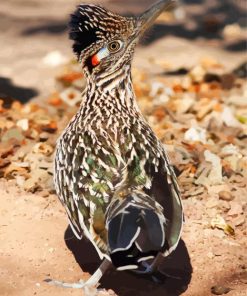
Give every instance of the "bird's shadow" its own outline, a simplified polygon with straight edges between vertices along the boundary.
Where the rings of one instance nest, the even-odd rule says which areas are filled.
[[[161,268],[166,274],[171,275],[168,277],[162,277],[160,283],[155,283],[150,276],[142,276],[129,272],[123,271],[109,270],[102,278],[100,282],[102,288],[114,290],[119,296],[130,296],[134,295],[139,296],[145,296],[149,295],[156,296],[176,296],[181,294],[186,291],[191,280],[192,268],[189,255],[185,244],[183,240],[181,240],[176,250],[172,254],[165,258]],[[80,266],[82,270],[92,274],[99,266],[101,262],[96,251],[91,243],[86,239],[78,240],[74,235],[70,227],[67,227],[64,238],[67,246],[73,254],[77,262]]]

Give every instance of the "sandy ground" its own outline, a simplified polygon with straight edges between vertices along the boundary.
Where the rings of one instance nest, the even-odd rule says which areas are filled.
[[[83,295],[82,291],[50,286],[44,282],[45,278],[50,278],[73,282],[88,278],[90,274],[82,272],[76,260],[87,270],[92,272],[96,267],[99,261],[91,246],[87,243],[81,244],[70,233],[66,235],[67,247],[63,237],[67,224],[67,219],[62,207],[54,195],[43,197],[37,194],[29,194],[22,192],[14,186],[13,182],[1,181],[0,192],[1,200],[0,223],[1,231],[0,238],[1,242],[0,253],[1,258],[0,277],[0,287],[1,295],[27,296],[32,295]],[[102,280],[103,287],[113,290],[123,296],[139,295],[176,296],[186,289],[184,296],[206,296],[211,295],[210,288],[215,285],[221,285],[233,289],[226,295],[233,296],[246,295],[246,264],[244,236],[242,232],[237,232],[234,239],[223,237],[217,232],[206,230],[202,222],[188,218],[183,231],[183,239],[186,243],[186,248],[182,241],[174,255],[167,261],[166,266],[167,273],[172,275],[180,276],[182,280],[172,279],[165,280],[163,285],[157,285],[146,279],[142,279],[125,272],[109,272]],[[190,201],[184,200],[185,213],[191,212],[191,207],[198,207]],[[78,250],[82,259],[81,263],[78,255]],[[194,269],[191,275],[191,264]]]
[[[52,278],[71,282],[90,277],[88,273],[83,273],[81,269],[92,272],[99,262],[96,255],[87,242],[79,243],[68,230],[64,238],[64,233],[67,227],[67,219],[62,207],[54,195],[45,196],[23,193],[11,183],[1,179],[0,184],[1,205],[0,210],[0,258],[0,295],[22,296],[37,295],[82,295],[82,291],[49,286],[43,279]],[[67,18],[77,1],[66,1],[62,0],[52,1],[24,1],[10,0],[0,2],[1,19],[0,54],[1,92],[12,94],[25,100],[32,97],[41,98],[52,92],[56,70],[45,65],[42,61],[45,55],[57,49],[64,55],[72,57],[70,46],[66,33]],[[168,261],[168,269],[171,274],[175,267],[181,270],[181,280],[167,279],[162,287],[156,285],[147,279],[138,278],[127,273],[110,273],[103,278],[102,283],[106,289],[111,289],[123,296],[144,295],[174,296],[183,293],[187,296],[211,296],[210,288],[215,285],[221,285],[232,288],[228,296],[247,295],[246,282],[246,270],[247,262],[244,256],[246,249],[244,238],[246,231],[237,232],[234,239],[210,232],[201,221],[188,213],[201,206],[196,202],[184,200],[185,210],[188,215],[183,235],[186,246],[182,242],[177,251]],[[202,56],[209,55],[217,59],[231,70],[246,59],[246,53],[241,50],[237,52],[225,50],[225,46],[219,38],[207,40],[201,39],[194,40],[181,38],[178,33],[170,37],[171,31],[164,39],[156,39],[146,47],[140,47],[136,54],[135,65],[149,69],[152,60],[161,56],[175,68],[194,65]],[[107,5],[119,11],[130,11],[135,13],[142,10],[141,7],[147,7],[151,1],[124,1],[125,5],[119,6],[119,1],[111,1]],[[199,16],[205,7],[193,4]],[[153,71],[160,71],[158,67]]]

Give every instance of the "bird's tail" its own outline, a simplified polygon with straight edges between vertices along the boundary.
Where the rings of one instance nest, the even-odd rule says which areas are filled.
[[[159,205],[153,201],[147,200],[147,196],[135,194],[131,195],[121,201],[118,200],[110,209],[107,221],[108,231],[108,244],[110,256],[113,263],[118,270],[134,269],[138,269],[142,261],[154,258],[158,252],[162,250],[165,244],[165,218]]]

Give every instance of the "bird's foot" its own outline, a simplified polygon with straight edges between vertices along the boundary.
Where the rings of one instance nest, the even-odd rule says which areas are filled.
[[[150,263],[146,261],[142,261],[141,264],[140,269],[135,271],[136,273],[143,274],[151,274],[155,272],[158,268],[159,264],[161,263],[164,258],[162,254],[163,253],[158,253],[156,257],[155,258],[152,263]]]
[[[97,287],[87,283],[90,280],[86,281],[81,280],[77,283],[68,283],[56,280],[49,279],[43,280],[49,284],[49,285],[53,285],[64,288],[83,289],[83,295],[88,296],[90,296],[98,294],[98,292],[103,291],[103,289],[99,289],[97,288],[98,284],[97,283]]]
[[[146,275],[151,275],[151,276],[155,283],[156,282],[163,282],[164,280],[164,278],[169,278],[177,280],[181,280],[183,278],[172,272],[170,274],[169,270],[168,272],[165,270],[161,270],[159,267],[162,262],[163,262],[164,258],[162,254],[160,253],[159,252],[155,259],[151,263],[146,261],[142,261],[140,266],[139,269],[140,270],[135,270],[135,273]]]
[[[50,279],[45,279],[44,282],[48,283],[50,285],[56,286],[64,288],[83,289],[82,288],[86,287],[85,286],[85,282],[81,280],[77,283],[68,283],[61,281]]]
[[[94,295],[89,291],[95,290],[99,284],[99,281],[107,269],[111,266],[111,262],[106,259],[104,259],[100,266],[95,272],[87,281],[83,281],[81,280],[77,283],[68,283],[56,280],[49,279],[45,279],[44,281],[51,285],[54,285],[60,287],[66,288],[83,289],[85,293],[85,295]]]
[[[135,271],[136,273],[143,274],[152,274],[154,272],[154,268],[153,268],[152,264],[146,263],[148,262],[143,261],[141,265],[141,269]]]

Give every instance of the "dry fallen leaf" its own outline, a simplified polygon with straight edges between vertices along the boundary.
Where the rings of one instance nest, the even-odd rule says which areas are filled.
[[[81,102],[82,98],[81,96],[81,92],[71,87],[70,87],[61,92],[60,97],[64,102],[65,103],[70,106],[74,106],[78,103]]]
[[[17,141],[21,141],[25,138],[24,137],[21,131],[17,128],[12,128],[8,130],[3,134],[3,135],[1,139],[2,142],[6,142],[12,139],[16,140]]]
[[[15,177],[16,173],[18,175],[24,176],[26,179],[29,175],[29,172],[28,174],[29,168],[29,164],[27,163],[17,163],[13,162],[7,167],[4,173],[4,177],[7,179],[11,179]]]
[[[221,229],[228,235],[234,235],[235,233],[234,229],[228,224],[227,224],[222,216],[218,215],[216,217],[212,219],[210,224],[213,229],[216,228]]]
[[[40,143],[35,144],[32,150],[33,150],[34,153],[40,153],[45,155],[48,156],[52,154],[54,149],[48,144],[40,142]]]
[[[176,71],[182,76],[177,76],[171,63],[167,75],[176,75],[168,79],[165,74],[155,76],[150,76],[147,71],[134,68],[134,87],[136,91],[139,106],[156,133],[169,148],[169,152],[173,165],[178,169],[179,179],[184,198],[205,199],[210,211],[210,216],[214,217],[216,208],[226,213],[229,208],[232,197],[228,194],[220,191],[228,191],[228,187],[215,192],[215,186],[234,184],[239,188],[245,188],[244,180],[247,176],[247,143],[246,139],[247,131],[245,120],[247,113],[247,88],[242,81],[225,72],[224,65],[220,65],[218,61],[208,55],[190,69]],[[49,178],[52,173],[50,166],[52,160],[56,139],[76,111],[78,105],[81,101],[81,91],[86,83],[80,68],[74,63],[68,63],[64,67],[56,80],[56,89],[47,99],[45,104],[31,101],[25,105],[11,98],[8,109],[2,102],[0,125],[0,158],[1,175],[2,177],[7,169],[7,175],[15,178],[19,177],[18,184],[23,184],[22,171],[10,164],[25,162],[31,163],[29,168],[31,176],[36,170],[42,169]],[[237,205],[229,210],[229,219],[236,219],[243,216],[236,213]],[[239,201],[240,197],[234,193],[234,200],[241,205]],[[241,219],[232,225],[245,223]],[[27,182],[26,187],[31,183],[36,181],[32,180]],[[229,90],[224,90],[224,84],[228,86]],[[51,190],[51,184],[44,184]],[[220,204],[216,206],[215,197]],[[208,198],[208,191],[213,199]],[[59,55],[55,54],[55,58],[59,59]],[[229,188],[229,192],[234,192]]]
[[[16,125],[22,129],[23,131],[27,131],[29,127],[29,120],[25,118],[26,119],[21,119],[17,121]]]
[[[204,144],[206,143],[206,130],[200,127],[192,127],[186,131],[184,135],[184,139],[188,141],[196,142],[198,141]]]

